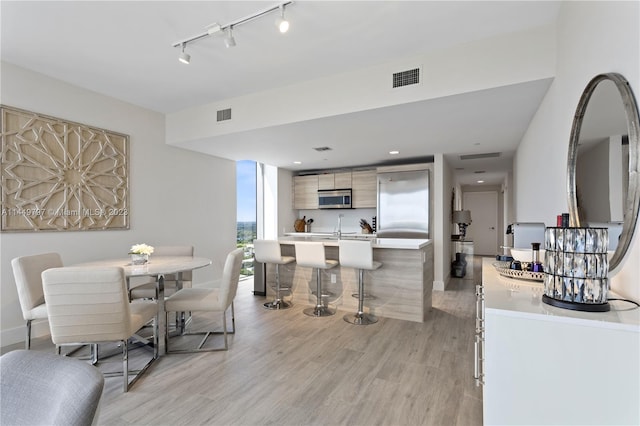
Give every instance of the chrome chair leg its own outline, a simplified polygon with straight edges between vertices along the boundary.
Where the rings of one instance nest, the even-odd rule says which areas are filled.
[[[167,354],[184,353],[206,352],[215,351],[227,351],[229,347],[228,342],[228,335],[236,333],[235,324],[235,309],[233,301],[231,304],[231,324],[232,326],[230,330],[228,329],[227,318],[227,311],[225,310],[222,314],[222,319],[223,331],[207,331],[189,332],[185,331],[182,335],[186,336],[201,335],[203,336],[196,349],[172,350],[169,346],[169,340],[168,333],[165,334],[166,342],[165,346]],[[211,335],[219,335],[222,334],[224,339],[224,347],[202,348]]]
[[[127,392],[128,390],[129,385],[128,378],[128,340],[126,340],[122,342],[123,365],[123,392]]]
[[[276,289],[275,300],[266,303],[265,302],[263,306],[268,309],[284,309],[291,308],[292,304],[281,299],[281,291],[279,269],[280,264],[275,264],[275,269]]]
[[[31,326],[32,320],[27,320],[26,323],[26,331],[25,348],[26,350],[30,350],[31,342]]]
[[[335,314],[335,310],[330,308],[326,306],[322,303],[322,284],[321,275],[322,271],[320,268],[316,268],[316,278],[317,282],[316,299],[316,306],[312,308],[303,309],[303,313],[306,315],[316,317],[323,317],[330,316]]]
[[[375,323],[379,320],[373,315],[364,313],[364,301],[365,297],[364,288],[364,269],[359,269],[359,286],[358,308],[358,312],[355,314],[347,314],[342,318],[347,322],[357,325],[366,325]]]

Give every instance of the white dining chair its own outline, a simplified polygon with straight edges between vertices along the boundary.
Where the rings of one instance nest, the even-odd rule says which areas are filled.
[[[26,322],[26,327],[25,348],[30,350],[31,342],[31,329],[33,320],[48,319],[47,309],[43,289],[41,274],[46,269],[64,266],[59,253],[45,253],[35,255],[25,256],[14,258],[11,262],[15,281],[18,292],[18,296],[23,317]]]
[[[123,369],[122,373],[124,384],[124,393],[137,381],[158,356],[158,307],[156,301],[129,301],[123,267],[101,267],[81,266],[48,269],[42,273],[43,288],[48,311],[52,340],[59,354],[62,345],[93,344],[109,342],[117,342],[122,348]],[[128,340],[149,321],[153,321],[153,354],[145,365],[138,372],[130,372],[128,366]],[[136,375],[129,383],[129,373]]]
[[[212,288],[185,288],[178,291],[165,300],[165,310],[168,318],[171,312],[208,312],[221,314],[222,324],[222,331],[196,331],[192,332],[184,331],[180,335],[205,335],[196,349],[170,349],[170,343],[168,323],[165,335],[166,339],[166,353],[176,353],[210,351],[228,351],[228,334],[235,334],[235,315],[233,302],[236,295],[244,253],[239,247],[228,254],[225,263],[221,280]],[[210,335],[222,334],[224,338],[224,347],[205,348],[204,345]],[[231,307],[231,318],[232,326],[230,331],[227,327],[227,312]]]

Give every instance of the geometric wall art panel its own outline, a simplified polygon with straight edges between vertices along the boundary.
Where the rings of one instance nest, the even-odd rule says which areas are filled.
[[[129,229],[129,136],[68,121],[6,106],[0,106],[1,152],[2,210],[1,231],[56,231]]]

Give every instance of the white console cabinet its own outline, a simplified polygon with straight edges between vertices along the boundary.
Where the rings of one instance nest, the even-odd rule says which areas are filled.
[[[483,393],[484,425],[506,424],[513,425],[599,425],[640,424],[640,311],[627,302],[610,301],[612,311],[605,313],[578,312],[549,306],[541,301],[542,283],[501,277],[492,265],[493,259],[483,259],[484,310],[483,349],[479,353],[484,359],[480,368],[484,385]]]

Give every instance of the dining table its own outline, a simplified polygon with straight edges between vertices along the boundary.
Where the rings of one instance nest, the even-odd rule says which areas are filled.
[[[158,338],[158,354],[163,356],[166,352],[166,316],[164,305],[164,281],[166,275],[175,275],[177,289],[181,288],[182,284],[182,274],[187,271],[191,271],[208,266],[212,264],[212,260],[204,257],[180,256],[151,256],[148,262],[140,265],[136,264],[132,264],[131,259],[127,258],[112,259],[84,262],[75,266],[94,266],[98,267],[113,266],[118,266],[123,268],[129,287],[130,278],[137,277],[153,277],[156,284],[156,288],[158,308],[158,332],[162,334]]]

